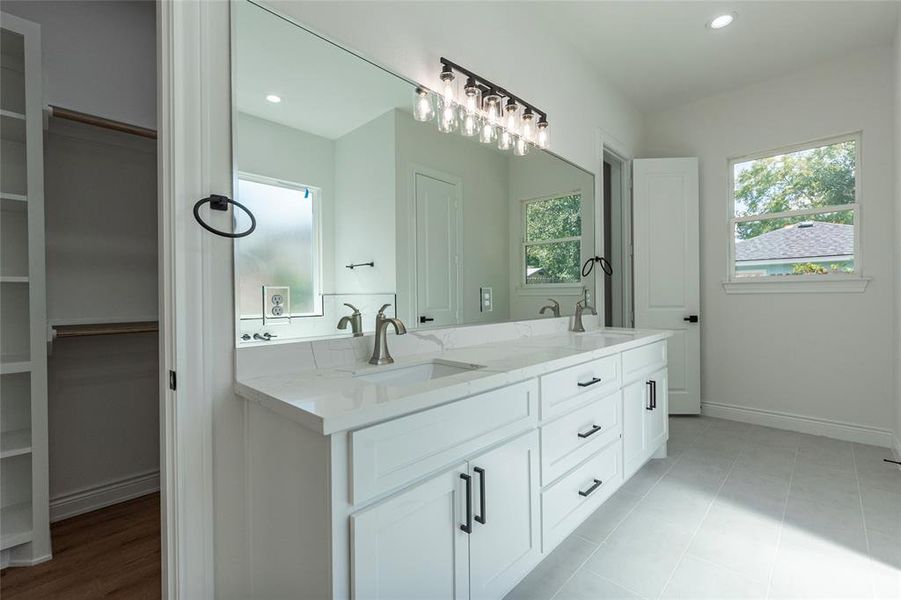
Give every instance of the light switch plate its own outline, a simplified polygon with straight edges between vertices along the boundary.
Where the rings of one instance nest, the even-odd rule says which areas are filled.
[[[287,286],[263,286],[263,324],[289,323],[290,319],[290,288]]]
[[[493,312],[493,287],[486,287],[482,286],[484,287],[480,287],[480,312]]]

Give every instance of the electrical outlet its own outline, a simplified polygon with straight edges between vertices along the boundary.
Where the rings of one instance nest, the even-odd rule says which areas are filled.
[[[493,312],[493,287],[480,287],[480,312]]]
[[[290,319],[290,288],[286,286],[263,286],[263,324],[282,323],[287,323]]]

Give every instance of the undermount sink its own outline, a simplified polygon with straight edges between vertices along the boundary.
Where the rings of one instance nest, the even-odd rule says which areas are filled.
[[[399,386],[415,384],[482,368],[482,365],[441,360],[434,360],[429,362],[406,366],[376,367],[353,373],[354,378],[370,382]]]

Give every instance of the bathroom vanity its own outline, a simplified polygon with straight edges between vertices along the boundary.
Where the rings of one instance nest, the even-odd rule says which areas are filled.
[[[396,363],[374,367],[365,362],[373,336],[239,350],[238,393],[247,399],[248,541],[253,597],[366,598],[501,598],[650,458],[665,456],[667,430],[666,332],[590,328],[586,333],[570,333],[566,317],[533,322],[487,325],[389,337]]]

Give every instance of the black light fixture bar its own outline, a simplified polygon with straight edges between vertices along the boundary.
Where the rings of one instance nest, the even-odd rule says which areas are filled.
[[[474,80],[478,84],[484,86],[481,91],[493,91],[500,96],[511,99],[537,114],[541,120],[547,121],[547,113],[539,109],[533,105],[525,101],[520,97],[508,91],[502,87],[443,57],[441,57],[440,62],[443,66]]]

